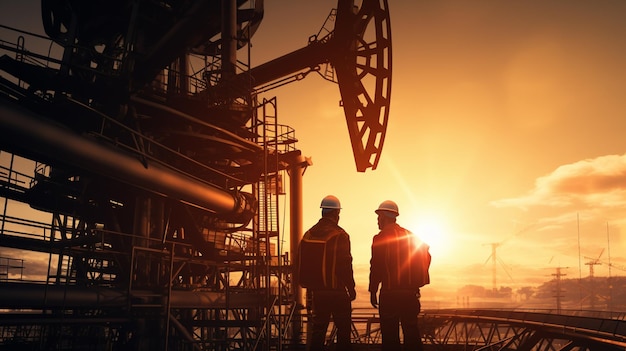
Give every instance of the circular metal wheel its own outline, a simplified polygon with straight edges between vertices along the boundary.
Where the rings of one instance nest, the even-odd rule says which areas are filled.
[[[342,101],[355,159],[357,171],[363,172],[368,168],[376,169],[380,158],[388,121],[390,101],[392,69],[391,30],[387,0],[363,0],[360,7],[355,7],[353,1],[339,0],[335,32],[338,48],[334,64],[336,70]]]

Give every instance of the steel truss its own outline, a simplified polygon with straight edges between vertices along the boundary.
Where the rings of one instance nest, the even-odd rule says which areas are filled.
[[[424,312],[422,318],[422,332],[427,343],[433,346],[432,350],[479,350],[502,351],[507,350],[529,351],[533,350],[558,351],[574,350],[579,351],[598,351],[623,350],[626,346],[626,320],[624,315],[595,316],[589,312],[574,311],[569,314],[555,314],[548,311],[469,310],[430,310]]]

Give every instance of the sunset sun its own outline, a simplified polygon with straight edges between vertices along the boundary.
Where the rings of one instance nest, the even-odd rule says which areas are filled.
[[[430,253],[437,256],[445,255],[449,250],[450,243],[448,241],[450,229],[444,217],[440,215],[431,213],[419,215],[410,223],[411,227],[407,229],[411,230],[430,246]]]

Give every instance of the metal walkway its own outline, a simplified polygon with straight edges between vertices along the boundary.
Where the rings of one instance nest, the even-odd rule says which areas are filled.
[[[626,349],[626,313],[591,311],[562,311],[558,313],[548,310],[440,309],[423,311],[421,315],[420,328],[426,350],[462,351],[507,351],[511,350],[522,351],[609,351]],[[353,310],[353,327],[352,331],[354,350],[380,350],[381,338],[378,315],[374,309]],[[328,339],[333,339],[336,331],[333,327]]]
[[[568,350],[593,351],[626,350],[626,327],[625,314],[593,311],[561,311],[560,315],[551,311],[523,310],[429,310],[423,312],[422,327],[426,342],[431,345],[433,350],[518,350],[522,351],[539,350],[553,350],[563,351]]]

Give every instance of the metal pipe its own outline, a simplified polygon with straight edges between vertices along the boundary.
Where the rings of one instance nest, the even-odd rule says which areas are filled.
[[[302,198],[302,183],[304,168],[303,170],[304,157],[299,154],[294,161],[289,171],[290,181],[290,240],[291,262],[293,266],[299,261],[298,249],[302,234],[303,229]],[[296,306],[304,306],[304,301],[302,295],[302,290],[299,285],[299,276],[297,270],[293,270],[293,285],[294,301]]]
[[[303,234],[302,187],[303,174],[307,166],[312,164],[311,160],[299,155],[294,158],[289,170],[290,182],[290,238],[291,266],[295,268],[299,258],[298,247]],[[301,322],[302,317],[301,313],[305,306],[303,295],[303,290],[299,284],[299,277],[297,269],[292,269],[292,287],[294,299],[294,307],[296,310],[291,324],[293,340],[298,340],[302,333]]]
[[[222,53],[222,73],[227,80],[232,79],[236,72],[237,56],[237,5],[236,0],[221,0],[222,16],[221,31]]]
[[[0,283],[0,309],[10,309],[83,308],[88,307],[99,308],[126,307],[131,299],[133,304],[141,305],[146,304],[162,306],[166,305],[166,296],[156,295],[151,291],[134,290],[130,296],[126,289],[118,289],[91,287],[68,286],[30,283]],[[220,292],[185,291],[173,290],[170,299],[170,307],[175,308],[258,308],[264,297],[256,291],[226,295],[226,293]]]
[[[0,102],[0,128],[2,132],[2,143],[9,146],[17,146],[22,150],[38,156],[80,168],[89,172],[99,174],[148,191],[166,196],[217,213],[223,214],[240,213],[245,206],[246,200],[244,196],[232,193],[155,163],[144,166],[139,159],[108,146],[88,139],[58,125],[40,115],[16,105]]]
[[[115,307],[125,307],[128,302],[125,292],[94,287],[85,287],[21,283],[2,283],[0,286],[0,308],[36,309],[53,308],[66,306],[67,308],[90,307],[104,308]]]

